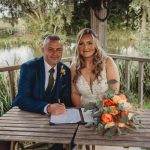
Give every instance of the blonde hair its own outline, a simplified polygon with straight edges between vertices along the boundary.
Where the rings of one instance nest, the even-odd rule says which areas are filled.
[[[89,34],[92,36],[94,43],[95,41],[96,47],[96,51],[94,55],[93,62],[93,63],[95,66],[96,67],[92,69],[94,70],[92,71],[98,81],[98,77],[101,76],[101,73],[103,69],[105,61],[107,57],[100,45],[100,43],[98,39],[98,37],[94,31],[92,29],[88,28],[85,28],[83,29],[78,33],[76,43],[75,49],[75,53],[73,62],[75,65],[75,75],[73,79],[73,82],[76,83],[78,79],[78,78],[81,74],[81,69],[85,68],[85,62],[82,56],[80,56],[78,49],[79,44],[81,39],[84,35]]]

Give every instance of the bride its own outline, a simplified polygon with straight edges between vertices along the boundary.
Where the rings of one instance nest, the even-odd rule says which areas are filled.
[[[71,66],[72,84],[72,101],[74,106],[77,107],[81,107],[85,104],[89,102],[94,102],[102,100],[104,93],[108,88],[109,86],[114,89],[119,90],[119,85],[120,87],[119,80],[120,82],[119,77],[118,69],[112,58],[106,55],[102,49],[98,41],[97,35],[94,32],[94,31],[88,28],[85,28],[80,31],[77,37],[76,47],[75,50],[75,54],[73,62]],[[118,81],[117,83],[111,85],[106,83],[108,82],[106,81],[114,79]]]

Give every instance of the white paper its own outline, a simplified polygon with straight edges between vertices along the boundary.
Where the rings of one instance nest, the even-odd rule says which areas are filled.
[[[67,109],[66,109],[65,113],[64,113],[60,115],[51,115],[50,122],[55,124],[70,123],[79,123],[77,122],[81,121],[81,119],[79,109],[71,108]]]
[[[85,113],[84,108],[81,108],[84,120],[84,122],[87,122],[85,123],[90,122],[94,122],[92,115],[91,116],[92,111],[91,110],[87,110]]]

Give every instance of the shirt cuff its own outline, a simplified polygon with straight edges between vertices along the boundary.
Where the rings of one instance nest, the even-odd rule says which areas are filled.
[[[44,113],[48,115],[50,113],[47,112],[47,108],[49,105],[48,103],[44,108]]]

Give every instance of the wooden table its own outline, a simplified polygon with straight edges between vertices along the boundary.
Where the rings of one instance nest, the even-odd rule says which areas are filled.
[[[74,143],[78,145],[92,145],[109,146],[113,146],[130,147],[138,147],[149,148],[150,146],[150,110],[146,110],[148,111],[141,111],[137,116],[138,120],[141,120],[141,125],[137,125],[137,129],[134,131],[132,131],[128,134],[124,135],[120,135],[111,137],[101,136],[92,128],[86,128],[82,125],[79,126],[77,132],[76,137],[75,135]]]
[[[16,107],[10,110],[0,118],[0,141],[30,141],[48,143],[59,143],[67,145],[66,148],[67,149],[71,149],[70,147],[74,134],[76,131],[78,125],[77,124],[57,125],[49,125],[49,118],[48,116],[35,113],[27,112],[21,110]]]

